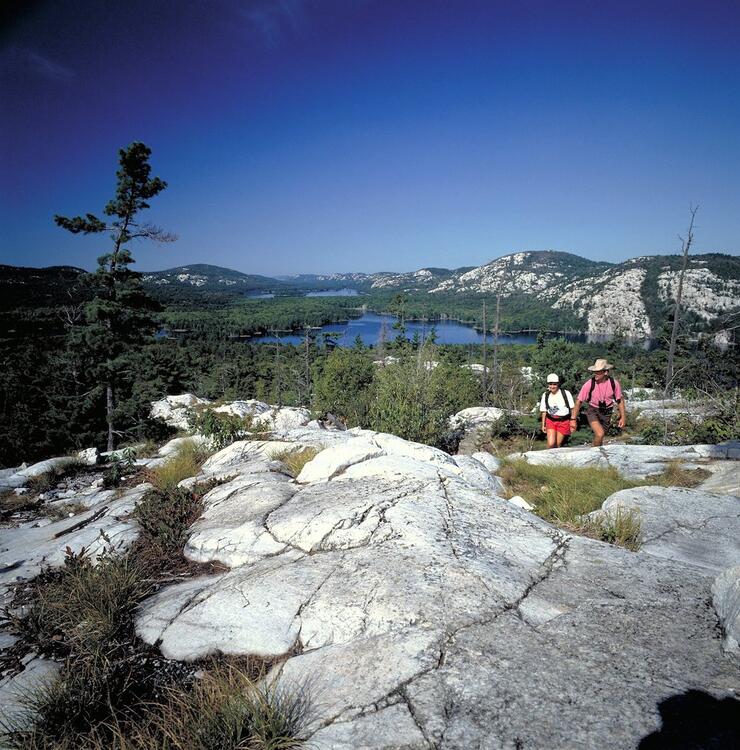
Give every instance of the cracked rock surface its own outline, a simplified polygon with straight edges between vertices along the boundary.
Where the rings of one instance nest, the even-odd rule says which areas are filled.
[[[476,458],[453,458],[431,448],[363,430],[332,432],[302,426],[284,431],[280,448],[268,442],[237,443],[209,459],[202,475],[230,478],[205,496],[205,514],[193,527],[185,554],[200,561],[219,560],[231,570],[167,587],[143,604],[137,623],[138,634],[169,657],[192,660],[217,652],[287,657],[279,668],[286,684],[308,688],[315,712],[311,740],[314,748],[635,748],[642,737],[660,728],[659,702],[693,688],[724,699],[740,687],[739,663],[724,651],[710,592],[716,568],[686,556],[627,551],[564,533],[496,495],[499,486]],[[292,480],[274,456],[308,445],[324,449]],[[648,462],[647,454],[622,452],[623,464],[634,468]],[[694,554],[707,557],[705,539]]]

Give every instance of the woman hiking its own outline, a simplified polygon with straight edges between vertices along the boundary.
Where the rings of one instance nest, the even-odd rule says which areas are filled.
[[[542,432],[546,434],[548,448],[560,447],[567,436],[569,436],[576,426],[572,411],[574,407],[573,395],[568,391],[560,388],[560,380],[558,374],[552,373],[546,377],[547,390],[541,397],[540,405]]]
[[[617,380],[610,376],[608,371],[614,368],[606,359],[597,359],[594,364],[586,368],[593,373],[593,377],[585,382],[578,395],[573,416],[577,419],[582,405],[585,405],[585,411],[587,419],[594,435],[593,446],[601,446],[606,432],[611,424],[613,409],[616,402],[619,412],[618,428],[624,429],[626,422],[626,412],[620,384]]]

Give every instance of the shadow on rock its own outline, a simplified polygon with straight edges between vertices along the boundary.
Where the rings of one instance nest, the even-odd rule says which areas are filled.
[[[723,750],[740,747],[740,701],[730,697],[719,699],[698,690],[691,690],[686,693],[673,696],[661,702],[659,708],[662,720],[662,728],[643,738],[638,746],[640,750]]]

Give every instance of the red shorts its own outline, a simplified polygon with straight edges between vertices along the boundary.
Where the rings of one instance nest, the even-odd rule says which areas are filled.
[[[569,420],[556,421],[546,416],[545,425],[547,431],[552,429],[566,436],[570,435],[571,433],[570,423]]]

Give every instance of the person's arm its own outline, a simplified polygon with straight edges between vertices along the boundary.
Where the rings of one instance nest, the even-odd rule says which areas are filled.
[[[546,413],[544,403],[544,395],[543,395],[540,402],[541,424],[541,429],[543,433],[546,433],[546,422],[545,424],[546,417]]]
[[[571,414],[571,419],[570,423],[572,426],[575,421],[577,428],[578,418],[582,402],[578,399],[576,399],[574,408]]]
[[[615,386],[615,397],[618,401],[619,416],[618,425],[619,429],[624,429],[626,422],[626,414],[625,401],[619,381],[616,381]]]
[[[619,411],[620,417],[619,415],[618,425],[619,429],[624,429],[626,425],[626,412],[624,399],[623,398],[618,402]]]
[[[577,430],[578,420],[578,413],[577,408],[580,404],[580,402],[576,401],[576,404],[571,411],[570,420],[570,427],[571,431]],[[572,398],[572,394],[569,394],[571,398],[571,404],[573,403]],[[567,397],[563,396],[566,398],[567,403]]]

